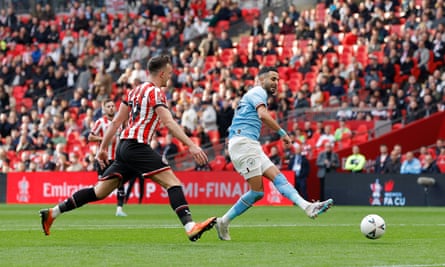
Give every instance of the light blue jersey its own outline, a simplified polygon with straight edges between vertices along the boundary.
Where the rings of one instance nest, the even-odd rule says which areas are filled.
[[[259,86],[255,86],[248,91],[241,99],[237,107],[233,118],[232,123],[229,129],[229,139],[234,137],[238,137],[240,136],[249,138],[254,140],[258,140],[260,136],[260,131],[262,126],[262,122],[260,119],[256,110],[259,105],[263,104],[267,107],[267,94],[266,90]]]

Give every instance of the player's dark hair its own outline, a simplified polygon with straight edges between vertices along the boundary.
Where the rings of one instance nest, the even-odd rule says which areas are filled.
[[[152,57],[149,61],[147,65],[147,66],[149,73],[156,73],[160,70],[164,68],[166,65],[171,64],[171,60],[169,55],[159,55],[161,56]]]
[[[260,76],[270,72],[278,72],[277,68],[275,67],[263,67],[259,70],[258,75],[259,76]]]
[[[115,102],[110,98],[105,99],[102,103],[104,105],[105,105],[110,102]]]

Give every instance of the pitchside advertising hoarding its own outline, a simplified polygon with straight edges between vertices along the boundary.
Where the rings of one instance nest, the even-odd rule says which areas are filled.
[[[329,173],[326,178],[325,185],[325,190],[326,196],[334,199],[336,205],[357,205],[380,206],[445,206],[445,175],[441,174],[424,175],[424,174],[417,175],[405,174],[382,174],[384,175],[370,174],[340,173]],[[435,180],[435,184],[427,187],[418,183],[418,178],[426,176]]]
[[[41,173],[9,173],[7,176],[7,193],[6,202],[10,204],[41,204],[57,203],[69,197],[76,191],[81,188],[92,186],[97,182],[97,174],[94,172],[63,172]],[[176,175],[180,178],[183,183],[184,191],[187,199],[190,204],[233,204],[242,195],[249,190],[248,185],[240,175],[235,172],[222,172],[177,172]],[[144,192],[143,203],[158,204],[169,204],[167,192],[157,184],[149,179],[145,179],[144,184]],[[269,181],[264,179],[265,197],[256,205],[291,205],[292,203],[281,195]],[[129,203],[137,203],[141,192],[138,182],[136,182],[130,196]],[[96,203],[116,203],[116,192],[113,192],[111,195]],[[291,172],[284,173],[291,182],[293,179]]]

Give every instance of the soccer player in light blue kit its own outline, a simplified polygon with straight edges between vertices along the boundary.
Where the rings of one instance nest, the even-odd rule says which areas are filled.
[[[272,118],[267,109],[267,100],[268,94],[273,95],[277,92],[279,77],[276,67],[262,67],[258,73],[255,86],[246,93],[241,99],[236,109],[229,131],[229,138],[228,149],[231,160],[235,168],[247,181],[251,189],[243,195],[223,216],[217,219],[216,227],[219,239],[224,240],[230,240],[229,229],[229,223],[235,218],[243,213],[248,209],[256,202],[262,198],[264,194],[262,177],[264,176],[271,181],[280,193],[304,210],[309,218],[314,218],[329,209],[333,203],[332,199],[320,202],[319,201],[311,203],[302,198],[299,194],[280,171],[271,161],[263,151],[259,140],[261,127],[263,123],[271,129],[276,131],[286,144],[290,144],[291,140],[285,130],[281,128],[277,122]]]

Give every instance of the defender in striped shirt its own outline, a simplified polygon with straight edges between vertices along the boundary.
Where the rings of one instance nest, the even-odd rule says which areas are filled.
[[[110,125],[115,115],[116,111],[115,103],[110,99],[105,99],[102,104],[102,110],[104,114],[101,118],[96,121],[88,137],[88,142],[101,142],[106,131]],[[125,195],[125,190],[123,184],[121,183],[117,191],[117,204],[116,211],[115,215],[124,217],[128,215],[123,211],[123,207]],[[114,161],[115,157],[116,148],[118,141],[119,136],[117,134],[107,149],[108,159],[110,164]],[[101,168],[98,162],[95,160],[95,168],[98,173],[99,179],[103,176],[105,169]]]
[[[169,197],[170,204],[184,226],[187,235],[190,241],[197,241],[204,232],[212,228],[216,221],[216,217],[211,217],[204,221],[199,223],[194,222],[184,194],[181,181],[177,178],[168,164],[162,161],[162,157],[149,146],[150,142],[156,129],[161,122],[168,128],[171,133],[188,147],[190,153],[199,166],[208,163],[207,156],[202,149],[193,142],[184,132],[174,119],[167,105],[166,98],[160,88],[165,87],[173,72],[172,64],[169,56],[161,55],[150,59],[148,63],[149,81],[138,86],[129,92],[121,105],[118,113],[111,123],[102,140],[97,158],[103,168],[108,162],[107,148],[122,123],[128,121],[126,128],[121,132],[121,138],[116,151],[116,159],[110,167],[106,169],[101,180],[93,187],[79,190],[63,202],[50,209],[45,209],[40,211],[42,227],[45,234],[49,235],[51,226],[55,218],[61,214],[79,207],[85,204],[105,198],[123,182],[127,181],[139,173],[142,173],[143,177],[151,179],[166,189]]]

